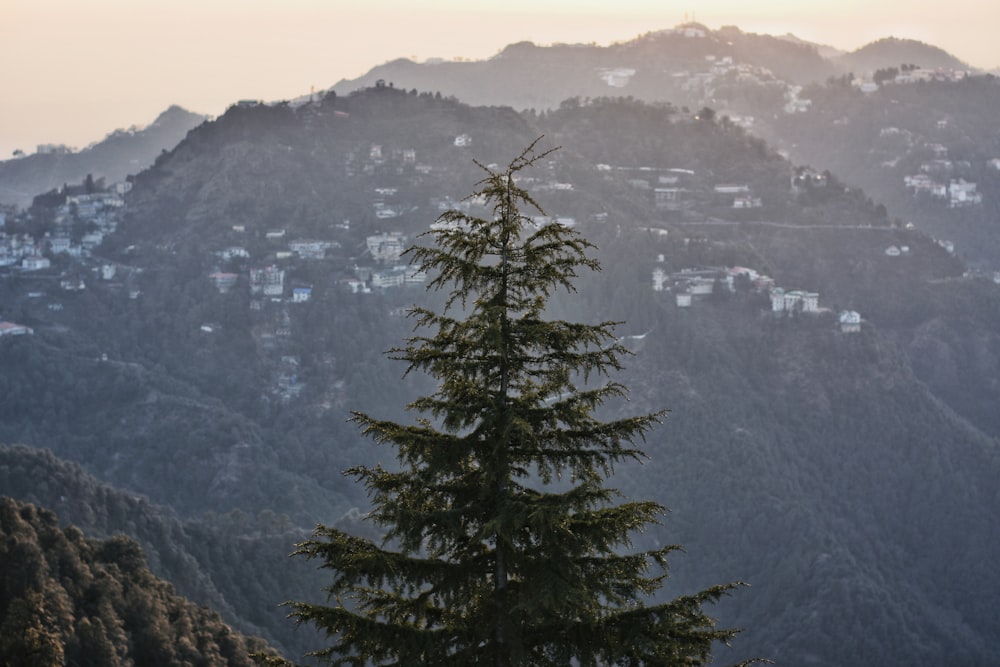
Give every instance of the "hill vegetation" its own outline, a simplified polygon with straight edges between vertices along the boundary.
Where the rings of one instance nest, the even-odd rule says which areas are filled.
[[[102,541],[88,540],[77,527],[60,528],[54,513],[0,496],[0,560],[4,565],[0,579],[0,661],[10,665],[45,665],[68,664],[91,665],[196,665],[238,667],[252,665],[249,652],[269,651],[265,643],[233,632],[213,611],[196,607],[174,593],[170,585],[149,573],[139,546],[128,537],[118,536]]]
[[[527,182],[548,212],[575,226],[598,248],[603,273],[580,279],[578,302],[552,301],[552,315],[580,322],[628,321],[617,333],[634,355],[619,379],[632,388],[630,413],[673,411],[647,443],[650,463],[620,468],[623,492],[673,508],[664,525],[642,535],[637,548],[683,543],[688,554],[673,561],[670,598],[722,581],[745,580],[754,586],[720,607],[720,624],[745,627],[739,652],[794,663],[909,665],[919,661],[984,663],[999,652],[1000,631],[987,604],[1000,592],[992,527],[997,511],[997,364],[1000,357],[1000,287],[965,275],[962,261],[839,173],[793,163],[713,109],[603,97],[571,98],[550,111],[518,113],[508,107],[471,107],[443,96],[382,86],[303,105],[239,106],[197,129],[136,179],[121,222],[92,258],[55,257],[50,271],[5,273],[0,284],[0,319],[31,325],[34,335],[0,337],[0,441],[48,448],[103,481],[175,509],[166,534],[195,536],[181,554],[159,546],[150,563],[187,562],[188,579],[250,621],[297,655],[278,618],[254,618],[244,611],[287,586],[280,600],[314,587],[313,576],[267,558],[318,522],[331,523],[368,511],[367,500],[339,471],[380,460],[345,420],[352,409],[400,420],[403,405],[429,389],[381,355],[412,331],[402,311],[411,304],[434,306],[433,296],[407,286],[376,287],[372,276],[387,267],[368,246],[370,236],[399,233],[414,241],[446,206],[462,205],[463,188],[478,175],[471,159],[503,163],[534,137],[564,147]],[[819,312],[774,313],[768,295],[744,279],[728,290],[725,270],[737,265],[771,277],[778,286],[818,293]],[[678,308],[679,284],[653,290],[653,271],[670,276],[702,271],[713,292]],[[255,293],[249,271],[270,266],[285,272],[281,294]],[[323,257],[300,256],[289,244],[304,239],[328,243]],[[144,521],[108,514],[105,529],[143,532]],[[838,317],[842,309],[861,313],[859,331],[843,332]],[[16,487],[49,507],[61,501],[52,493]],[[86,279],[86,290],[60,288],[63,273]],[[224,293],[210,276],[217,272],[236,276]],[[292,301],[291,286],[312,287],[307,301]],[[5,480],[39,480],[20,467]],[[112,280],[98,278],[104,263],[118,267]],[[80,512],[98,498],[84,493]]]

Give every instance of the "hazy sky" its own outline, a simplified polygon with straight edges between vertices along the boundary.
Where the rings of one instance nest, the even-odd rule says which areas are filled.
[[[486,58],[515,41],[612,43],[695,19],[711,28],[733,24],[748,32],[794,35],[851,50],[883,36],[914,38],[940,46],[976,67],[1000,67],[1000,3],[996,0],[806,0],[693,0],[687,3],[655,0],[0,0],[0,159],[7,159],[16,147],[31,154],[38,143],[64,143],[81,148],[118,128],[146,124],[172,103],[214,116],[238,99],[284,100],[361,75],[373,66],[398,57]]]

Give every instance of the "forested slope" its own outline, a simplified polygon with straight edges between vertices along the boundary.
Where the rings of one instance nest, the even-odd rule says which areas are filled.
[[[837,174],[804,170],[728,121],[669,105],[610,99],[572,100],[552,113],[518,113],[383,87],[303,105],[239,107],[196,130],[136,179],[123,222],[99,250],[99,261],[119,268],[114,281],[96,279],[95,267],[60,258],[50,275],[5,275],[0,317],[33,326],[35,335],[0,338],[0,440],[49,449],[100,479],[174,508],[177,515],[150,531],[132,514],[89,518],[104,531],[130,531],[145,542],[190,544],[150,551],[152,564],[178,562],[191,585],[290,647],[281,611],[265,620],[244,612],[262,599],[300,598],[321,588],[310,566],[281,558],[314,525],[364,513],[365,493],[340,473],[354,464],[391,463],[391,453],[364,443],[347,420],[351,409],[405,422],[405,404],[428,386],[382,354],[412,333],[404,308],[436,298],[417,287],[372,288],[371,274],[383,268],[367,248],[368,237],[397,232],[414,241],[446,206],[460,206],[480,174],[474,163],[508,160],[536,136],[562,148],[523,183],[549,213],[577,225],[596,246],[603,272],[580,278],[578,299],[556,299],[552,311],[580,321],[616,320],[631,349],[622,380],[633,389],[626,413],[671,409],[670,417],[648,440],[649,464],[621,469],[613,483],[635,498],[652,498],[674,510],[645,540],[684,544],[667,594],[734,579],[752,583],[718,609],[721,622],[745,627],[737,655],[766,655],[787,664],[984,663],[1000,651],[988,602],[1000,592],[992,527],[998,509],[996,393],[1000,287],[964,276],[962,261]],[[769,276],[781,287],[818,293],[819,313],[774,314],[766,291],[726,288],[725,269],[738,265]],[[60,512],[71,507],[51,480],[45,498],[39,479],[63,463],[12,466],[4,484]],[[656,269],[682,280],[687,269],[714,277],[717,290],[680,309],[673,290],[653,291]],[[252,292],[248,273],[268,265],[285,271],[285,291],[274,299]],[[330,243],[323,259],[297,257],[288,243],[307,238]],[[121,502],[109,491],[81,493],[78,510]],[[86,290],[60,290],[59,270],[87,276]],[[860,332],[843,333],[837,317],[844,308],[861,313]],[[237,278],[223,294],[208,276],[224,270]],[[288,297],[292,286],[311,286],[311,299],[296,303]],[[733,188],[761,205],[735,209]],[[250,255],[223,257],[235,245]]]
[[[87,540],[77,527],[60,528],[54,513],[4,497],[0,498],[0,559],[4,564],[0,580],[0,659],[4,664],[21,665],[91,664],[96,665],[204,665],[238,667],[251,665],[250,652],[270,651],[262,641],[233,632],[212,610],[197,607],[175,594],[169,584],[154,577],[146,568],[140,547],[128,537],[120,536],[103,541]]]

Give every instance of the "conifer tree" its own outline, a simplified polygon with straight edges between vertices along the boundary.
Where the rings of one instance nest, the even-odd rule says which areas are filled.
[[[662,415],[658,413],[602,422],[594,411],[607,400],[625,397],[625,388],[610,377],[627,351],[614,341],[613,322],[586,324],[546,319],[546,302],[560,288],[571,292],[578,270],[600,268],[586,253],[593,247],[572,229],[559,224],[535,225],[527,213],[543,213],[531,195],[517,184],[517,175],[549,154],[537,150],[537,140],[500,172],[477,163],[486,173],[473,196],[488,204],[484,218],[453,209],[442,214],[433,232],[434,246],[410,248],[411,260],[433,275],[428,288],[448,291],[442,311],[414,307],[417,334],[392,353],[413,371],[425,371],[439,381],[436,391],[413,402],[409,407],[422,415],[409,426],[355,412],[354,419],[367,436],[396,449],[399,468],[359,467],[347,472],[365,483],[374,503],[369,518],[387,531],[379,544],[322,525],[297,551],[333,571],[329,605],[293,603],[293,617],[326,630],[334,644],[316,653],[337,665],[531,666],[694,665],[708,662],[713,641],[727,642],[736,631],[719,629],[701,608],[733,588],[726,584],[664,603],[649,603],[666,578],[666,559],[673,546],[642,552],[631,550],[630,536],[656,521],[665,508],[652,501],[625,501],[604,483],[618,463],[645,458],[635,445]]]

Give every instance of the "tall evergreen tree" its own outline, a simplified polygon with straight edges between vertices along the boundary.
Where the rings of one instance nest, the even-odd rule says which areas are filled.
[[[609,377],[627,351],[615,341],[612,322],[586,324],[546,319],[546,303],[557,289],[572,291],[578,269],[600,269],[587,252],[593,247],[574,230],[558,224],[535,225],[525,212],[543,212],[531,195],[517,184],[517,174],[550,154],[537,151],[537,141],[500,172],[479,164],[486,174],[473,196],[486,202],[489,214],[481,218],[455,209],[439,216],[434,246],[410,248],[413,261],[433,275],[429,288],[449,291],[443,310],[413,309],[419,332],[393,355],[439,380],[437,391],[410,404],[422,416],[409,426],[355,412],[354,418],[368,437],[395,446],[399,468],[360,467],[347,471],[365,483],[374,501],[370,518],[387,531],[380,545],[322,525],[297,551],[332,570],[331,605],[294,603],[293,616],[329,632],[334,644],[316,653],[337,665],[493,665],[501,667],[532,665],[693,665],[708,662],[713,641],[728,641],[736,631],[719,629],[701,607],[725,594],[733,585],[722,585],[659,605],[648,602],[666,579],[667,556],[676,546],[632,553],[629,537],[656,521],[665,508],[654,502],[625,502],[605,483],[616,464],[645,457],[633,444],[660,420],[660,413],[607,421],[598,420],[594,411],[608,399],[623,398],[626,388]]]

